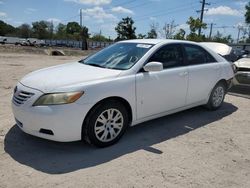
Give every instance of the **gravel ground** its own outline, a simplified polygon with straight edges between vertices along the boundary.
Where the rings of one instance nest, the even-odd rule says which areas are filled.
[[[0,53],[0,187],[109,187],[198,187],[226,187],[250,187],[250,99],[237,96],[228,95],[222,108],[217,111],[210,112],[203,108],[199,107],[144,123],[129,129],[120,142],[108,148],[98,149],[81,142],[65,143],[52,142],[27,135],[21,132],[15,125],[11,110],[11,94],[17,80],[29,72],[40,68],[63,63],[80,59],[79,57],[54,57],[42,55],[17,54]]]

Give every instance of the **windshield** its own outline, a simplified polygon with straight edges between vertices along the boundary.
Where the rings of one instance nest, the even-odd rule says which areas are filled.
[[[143,56],[153,45],[149,44],[131,43],[117,43],[85,59],[80,61],[80,63],[95,66],[106,68],[124,70],[126,70],[130,68],[142,58]]]

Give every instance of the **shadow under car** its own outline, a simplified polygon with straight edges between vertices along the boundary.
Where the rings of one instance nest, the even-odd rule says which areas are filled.
[[[124,155],[130,153],[143,149],[149,152],[153,152],[157,155],[163,152],[151,146],[187,133],[191,131],[204,126],[221,119],[237,111],[237,107],[229,103],[224,103],[222,107],[216,111],[208,111],[202,107],[198,107],[143,123],[139,125],[129,128],[121,140],[115,145],[105,148],[96,148],[82,142],[60,143],[46,140],[31,136],[24,133],[15,125],[6,134],[4,142],[5,150],[13,159],[22,164],[33,168],[39,171],[50,174],[62,174],[102,164]]]

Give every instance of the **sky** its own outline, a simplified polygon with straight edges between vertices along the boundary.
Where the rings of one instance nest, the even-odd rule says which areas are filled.
[[[188,31],[188,27],[186,22],[190,16],[197,18],[201,14],[196,11],[201,9],[201,5],[200,0],[118,0],[0,0],[0,19],[14,26],[18,26],[24,23],[30,24],[35,21],[43,20],[52,21],[56,25],[60,22],[66,24],[67,22],[74,21],[79,22],[80,9],[82,10],[83,20],[83,25],[87,26],[91,34],[101,33],[107,37],[116,38],[116,33],[114,29],[118,22],[124,17],[132,17],[135,22],[136,32],[138,35],[139,33],[146,34],[150,29],[150,25],[153,24],[158,25],[159,30],[164,27],[165,24],[174,21],[177,30],[182,28]],[[204,16],[204,22],[209,24],[214,23],[213,35],[218,31],[219,31],[225,35],[231,34],[234,39],[237,39],[238,26],[244,25],[244,21],[245,5],[250,1],[246,0],[205,0],[210,5],[206,5]],[[207,35],[209,32],[209,27],[202,32]],[[158,37],[162,37],[161,32]]]

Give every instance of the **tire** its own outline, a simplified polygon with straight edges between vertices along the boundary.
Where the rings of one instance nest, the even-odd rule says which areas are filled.
[[[83,125],[83,129],[82,134],[83,139],[92,145],[99,147],[106,147],[112,145],[118,141],[121,138],[125,131],[128,126],[129,122],[128,113],[125,107],[120,102],[112,100],[110,100],[96,106],[89,114],[86,119]]]
[[[208,103],[207,102],[206,107],[210,110],[215,110],[219,109],[222,105],[223,104],[226,92],[226,88],[225,84],[224,84],[221,82],[219,82],[213,89],[210,95]]]

